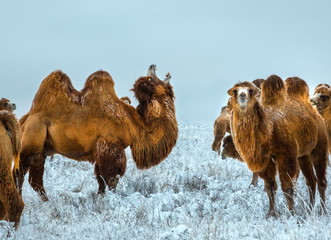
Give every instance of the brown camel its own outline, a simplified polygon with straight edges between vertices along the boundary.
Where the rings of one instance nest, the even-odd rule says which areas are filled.
[[[317,182],[320,195],[322,200],[323,205],[325,201],[326,175],[326,168],[328,161],[328,140],[326,128],[323,119],[317,111],[311,104],[309,97],[309,87],[305,81],[298,77],[290,77],[285,80],[285,84],[287,91],[287,98],[292,102],[297,102],[310,116],[310,120],[314,120],[314,124],[317,129],[316,134],[317,139],[315,148],[311,152],[306,154],[300,155],[299,160],[300,168],[305,177],[308,188],[310,192],[310,201],[312,206],[314,205],[316,188],[316,176],[317,178]],[[306,135],[305,130],[301,129],[302,135]],[[299,150],[300,147],[305,148],[305,145],[299,145]]]
[[[12,113],[15,109],[16,111],[16,106],[15,104],[10,102],[9,100],[5,98],[1,98],[0,101],[0,110],[6,110]]]
[[[178,132],[178,128],[175,115],[174,94],[169,82],[171,74],[167,74],[165,81],[159,80],[155,73],[156,66],[152,65],[149,69],[147,76],[139,78],[135,83],[132,90],[140,104],[135,108],[125,103],[116,96],[114,89],[114,83],[110,75],[104,71],[98,71],[89,76],[86,81],[84,89],[80,92],[74,89],[69,78],[60,71],[55,71],[43,80],[38,91],[35,96],[31,109],[20,121],[22,128],[22,146],[20,170],[16,174],[19,190],[21,191],[25,173],[29,170],[29,182],[34,190],[41,194],[43,199],[48,200],[43,184],[43,177],[45,157],[56,153],[80,161],[86,160],[95,163],[95,172],[99,187],[98,193],[104,193],[106,185],[111,189],[115,189],[120,176],[124,175],[126,167],[125,147],[130,146],[133,158],[138,169],[146,169],[158,164],[167,157],[176,143]]]
[[[227,106],[225,106],[222,108],[220,116],[215,120],[214,125],[214,140],[212,146],[212,150],[217,152],[220,156],[220,150],[222,141],[226,132],[230,134],[230,124],[231,98],[229,98]],[[228,138],[226,143],[223,142],[223,147],[228,147],[230,151],[225,150],[228,154],[224,154],[224,149],[223,149],[222,154],[222,159],[229,157],[242,161],[242,159],[237,157],[240,157],[235,148],[231,137],[231,141],[230,143],[230,138]],[[263,79],[257,79],[251,82],[256,86],[256,87],[261,88],[261,84],[266,80]],[[257,174],[253,173],[251,184],[251,185],[256,186],[257,186],[258,177]]]
[[[315,89],[314,95],[311,99],[312,104],[316,107],[319,113],[320,113],[324,120],[327,130],[329,142],[329,154],[331,154],[331,89],[330,85],[326,84],[319,84]]]
[[[219,156],[220,154],[220,149],[223,137],[225,136],[226,132],[230,134],[230,116],[229,114],[231,110],[229,108],[231,105],[230,101],[231,97],[228,102],[227,106],[222,107],[220,115],[215,121],[214,124],[214,140],[212,146],[212,150],[218,152]],[[251,82],[259,88],[261,88],[261,84],[266,80],[262,79],[257,79]]]
[[[226,133],[226,132],[230,133],[230,125],[229,123],[230,117],[229,115],[230,111],[228,106],[224,106],[221,111],[220,116],[215,120],[214,125],[214,140],[212,146],[212,150],[215,151],[220,155],[220,150],[223,138]]]
[[[20,130],[18,122],[13,114],[9,111],[1,110],[0,113],[0,219],[16,223],[14,224],[17,229],[24,206],[24,204],[15,186],[15,185],[12,173],[13,164],[16,169],[18,162],[19,154],[21,146],[20,143]]]
[[[227,135],[223,140],[222,150],[221,157],[222,155],[222,159],[231,158],[236,159],[242,162],[244,162],[243,161],[236,149],[231,135]],[[252,179],[250,185],[257,186],[258,179],[258,175],[257,174],[253,172],[253,174]]]
[[[282,189],[286,198],[290,212],[293,213],[294,209],[294,202],[293,198],[294,188],[294,184],[299,173],[299,163],[298,158],[313,157],[318,163],[317,180],[319,185],[318,189],[324,206],[325,200],[326,179],[325,174],[327,158],[325,143],[326,135],[319,135],[317,122],[312,117],[311,112],[307,111],[307,108],[297,101],[287,99],[285,85],[282,79],[276,75],[272,75],[262,84],[261,95],[261,102],[256,97],[259,93],[259,88],[248,82],[238,83],[227,92],[232,98],[231,129],[234,143],[237,150],[244,161],[252,171],[257,173],[265,182],[265,186],[269,199],[269,208],[267,216],[276,216],[274,201],[275,192],[277,187],[275,177],[278,169]],[[311,205],[313,205],[314,197],[311,201]]]

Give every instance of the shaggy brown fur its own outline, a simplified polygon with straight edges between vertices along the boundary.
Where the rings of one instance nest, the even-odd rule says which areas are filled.
[[[24,204],[15,187],[14,180],[12,174],[13,159],[18,159],[21,146],[20,143],[20,129],[17,121],[14,115],[7,111],[2,110],[0,113],[0,177],[0,219],[4,219],[15,223],[17,229],[24,206]]]
[[[15,109],[16,111],[16,106],[15,104],[10,102],[9,100],[5,98],[1,98],[0,101],[0,111],[2,110],[6,110],[12,113]]]
[[[221,154],[222,158],[222,159],[231,158],[236,159],[242,162],[244,161],[242,159],[235,148],[232,137],[230,134],[223,139],[223,143],[222,147],[223,149]],[[252,180],[250,185],[257,186],[258,176],[257,174],[253,172]]]
[[[231,109],[228,108],[231,106],[230,100],[231,102],[231,98],[229,98],[227,106],[224,106],[221,111],[220,116],[215,120],[214,125],[214,140],[212,146],[212,150],[218,152],[219,155],[220,153],[220,149],[222,141],[223,138],[226,132],[230,133],[230,113]],[[259,88],[261,87],[261,84],[266,80],[262,79],[257,79],[252,82],[252,83]]]
[[[266,80],[264,79],[257,79],[251,82],[253,83],[253,84],[260,89],[261,89],[261,87],[262,83]]]
[[[331,87],[327,84],[319,84],[315,89],[314,95],[311,99],[311,101],[323,118],[326,126],[328,135],[329,143],[329,154],[331,154]]]
[[[309,148],[304,141],[298,141],[299,145],[299,161],[301,170],[306,179],[306,182],[310,192],[310,201],[312,206],[315,200],[316,182],[316,176],[317,178],[318,189],[322,200],[323,205],[325,201],[326,175],[326,168],[328,160],[328,139],[325,125],[322,118],[311,104],[309,97],[309,87],[305,81],[297,77],[286,78],[285,84],[287,91],[287,97],[291,102],[296,103],[309,115],[309,120],[314,122],[308,126],[309,128],[301,131],[299,134],[306,137],[310,136],[316,145],[313,145]],[[304,132],[310,130],[314,131],[307,134]]]
[[[229,108],[226,106],[222,108],[220,116],[215,120],[214,125],[214,141],[212,145],[212,150],[218,152],[219,155],[220,153],[220,151],[222,140],[226,132],[230,133],[230,129],[229,118],[230,120],[229,113]]]
[[[129,97],[125,96],[126,97],[122,97],[119,99],[128,104],[131,104],[131,101]]]
[[[250,169],[264,179],[266,189],[269,199],[269,210],[267,216],[275,216],[274,199],[275,192],[277,187],[275,178],[277,169],[278,169],[281,186],[287,201],[290,212],[294,211],[293,191],[294,184],[299,173],[299,164],[298,157],[310,156],[325,151],[321,142],[318,138],[318,127],[310,112],[297,101],[287,100],[286,95],[286,89],[282,80],[277,75],[272,75],[262,84],[261,99],[261,104],[255,97],[258,93],[257,88],[249,82],[236,84],[233,88],[228,91],[229,95],[233,97],[232,106],[233,110],[231,120],[231,129],[235,146],[243,160],[245,161]],[[320,173],[317,173],[319,188],[323,204],[326,185],[325,173],[323,169],[326,165],[327,159],[325,158],[318,160],[320,167]]]
[[[25,173],[30,170],[29,181],[34,190],[40,193],[45,200],[47,200],[46,194],[43,184],[43,175],[45,158],[56,153],[79,161],[87,160],[95,164],[95,171],[99,186],[99,193],[105,192],[105,183],[111,189],[115,189],[119,176],[123,176],[126,167],[125,148],[130,146],[135,163],[139,169],[146,169],[158,164],[167,157],[176,143],[178,132],[177,122],[175,117],[174,94],[170,83],[158,79],[155,74],[139,78],[134,85],[133,91],[139,102],[137,109],[119,99],[116,95],[114,89],[114,81],[106,71],[97,71],[87,78],[83,91],[79,92],[73,88],[69,78],[60,71],[55,71],[44,79],[34,99],[31,109],[20,121],[22,128],[22,149],[20,170],[16,172],[18,187],[21,191]],[[155,72],[155,65],[151,65],[150,69]]]

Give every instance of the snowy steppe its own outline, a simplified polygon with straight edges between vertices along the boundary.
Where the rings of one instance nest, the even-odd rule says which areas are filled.
[[[60,239],[164,239],[172,240],[181,239],[286,239],[291,240],[318,239],[331,239],[331,211],[326,215],[319,215],[319,195],[313,213],[308,213],[307,208],[308,193],[302,173],[298,180],[295,200],[296,204],[296,214],[292,217],[287,210],[285,199],[279,187],[276,196],[276,207],[280,214],[277,219],[265,217],[268,207],[268,200],[263,188],[263,182],[259,179],[258,187],[248,187],[252,176],[245,164],[232,159],[222,160],[216,153],[211,151],[211,145],[213,138],[213,123],[203,124],[181,124],[178,142],[169,157],[156,167],[143,171],[137,169],[132,159],[129,147],[126,151],[128,160],[127,174],[120,180],[116,193],[108,191],[102,196],[96,194],[98,187],[92,164],[85,162],[79,162],[56,155],[54,159],[47,159],[45,166],[44,184],[49,197],[49,202],[43,202],[28,184],[26,175],[23,190],[23,197],[25,205],[19,229],[14,231],[11,224],[0,220],[0,239],[43,239],[47,240]],[[327,206],[331,210],[331,188],[329,184],[327,191]],[[331,183],[329,168],[327,182]]]

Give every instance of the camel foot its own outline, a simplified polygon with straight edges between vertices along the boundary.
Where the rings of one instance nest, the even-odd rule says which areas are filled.
[[[49,200],[46,194],[41,194],[41,198],[43,202],[47,202]]]
[[[275,219],[279,217],[279,214],[274,210],[269,210],[267,214],[266,215],[266,219],[271,218],[275,218]]]
[[[328,215],[328,211],[325,204],[323,203],[322,202],[320,207],[319,205],[318,214],[321,215]]]

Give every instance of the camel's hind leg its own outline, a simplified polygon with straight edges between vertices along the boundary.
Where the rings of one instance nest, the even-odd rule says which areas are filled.
[[[107,184],[110,190],[115,189],[119,180],[119,177],[124,175],[126,168],[126,158],[124,149],[122,146],[109,143],[103,140],[99,140],[96,145],[95,154],[96,161],[95,166],[95,173],[99,184],[99,188],[98,193],[105,193],[105,187]]]
[[[302,172],[306,179],[306,183],[308,188],[310,199],[310,209],[312,209],[315,203],[316,184],[316,179],[313,168],[313,165],[309,156],[307,155],[305,155],[299,158],[299,160],[300,168]]]
[[[277,189],[277,184],[275,179],[276,173],[276,168],[275,164],[271,161],[270,161],[267,167],[264,171],[256,173],[264,180],[265,189],[268,195],[269,201],[269,209],[267,214],[266,217],[276,217],[275,204],[275,193]]]
[[[32,180],[30,181],[40,184],[40,180],[37,180],[35,176],[37,174],[34,172],[42,171],[41,176],[43,172],[43,166],[40,170],[40,162],[43,162],[43,160],[39,160],[43,154],[44,147],[45,141],[47,134],[47,127],[45,123],[42,119],[37,116],[29,116],[26,120],[21,127],[22,127],[22,139],[21,137],[22,148],[20,156],[20,164],[19,169],[14,171],[15,183],[21,195],[22,195],[22,188],[24,180],[24,177],[29,169],[31,165],[33,165],[32,174]]]
[[[42,154],[36,154],[32,159],[29,171],[29,182],[33,189],[38,193],[39,193],[43,201],[47,201],[48,199],[46,192],[43,185],[44,163],[45,164],[46,155]]]

